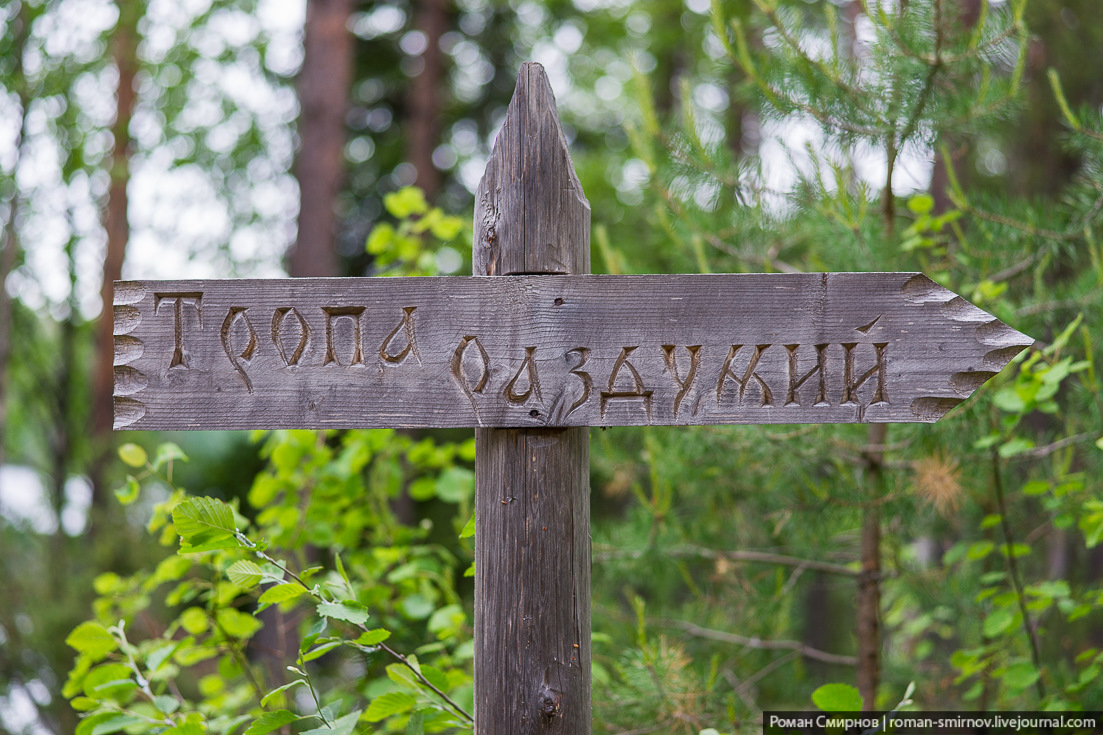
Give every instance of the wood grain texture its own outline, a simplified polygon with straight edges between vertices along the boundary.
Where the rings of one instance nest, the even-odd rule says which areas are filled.
[[[474,697],[477,735],[589,735],[592,727],[591,677],[589,429],[481,429],[476,430],[476,535]],[[479,281],[509,295],[494,310],[501,328],[519,309],[540,304],[559,315],[567,305],[562,275],[540,278],[557,293],[526,296],[527,284],[504,275],[522,270],[537,273],[588,273],[590,208],[574,173],[546,75],[538,64],[525,64],[519,73],[516,94],[476,197],[473,272],[497,277]],[[543,403],[546,390],[557,390],[540,377],[539,346],[512,325],[505,327],[524,354],[515,372],[510,365],[501,394],[509,405],[534,418],[553,414]],[[477,341],[476,365],[484,357],[488,368],[479,395],[494,391],[489,351]],[[452,374],[468,387],[465,352],[455,352]],[[466,393],[476,414],[479,406],[473,390]],[[475,340],[477,333],[469,330],[463,339]]]
[[[834,273],[635,276],[548,276],[117,282],[115,301],[115,428],[201,429],[373,427],[506,427],[936,421],[1033,341],[918,273]]]
[[[589,429],[480,429],[476,431],[475,715],[477,735],[525,735],[556,732],[583,735],[591,731],[591,682]]]
[[[574,170],[546,74],[538,63],[522,64],[515,93],[475,197],[473,267],[474,275],[577,274],[590,273],[590,208]]]

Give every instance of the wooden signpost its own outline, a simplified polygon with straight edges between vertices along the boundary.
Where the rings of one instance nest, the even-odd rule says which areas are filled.
[[[874,422],[935,422],[1033,341],[919,273],[861,273],[614,276],[589,275],[590,208],[575,175],[544,69],[530,62],[520,72],[517,89],[476,197],[473,277],[116,282],[115,287],[115,427],[119,429],[215,429],[389,427],[476,427],[475,717],[478,735],[558,732],[583,735],[591,730],[588,426]]]

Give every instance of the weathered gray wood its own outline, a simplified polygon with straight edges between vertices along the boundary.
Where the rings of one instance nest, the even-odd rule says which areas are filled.
[[[554,732],[584,735],[591,731],[591,682],[589,429],[583,428],[564,429],[476,429],[475,693],[476,735],[528,735]]]
[[[519,72],[515,94],[475,197],[473,267],[474,275],[511,275],[544,273],[577,274],[590,272],[590,208],[576,176],[555,106],[554,98],[546,74],[538,63],[525,63]]]
[[[919,273],[837,273],[649,276],[550,276],[117,282],[115,293],[116,369],[116,429],[198,429],[370,427],[504,427],[934,421],[963,400],[1032,341]]]
[[[591,684],[589,428],[529,429],[476,429],[475,719],[477,735],[536,735],[546,733],[589,735],[592,725]],[[505,276],[517,273],[589,273],[590,208],[574,172],[546,75],[538,64],[525,64],[520,71],[516,91],[478,192],[474,226],[473,270],[477,274]],[[510,365],[501,394],[509,405],[534,418],[567,414],[579,399],[544,381],[535,337],[542,332],[539,325],[517,325],[512,316],[531,307],[550,311],[553,319],[562,319],[575,297],[564,290],[566,275],[523,280],[496,278],[487,285],[510,294],[490,311],[524,355],[515,372]],[[581,346],[573,343],[550,361],[566,378],[570,353]],[[552,292],[528,291],[537,280]],[[494,391],[494,381],[489,378],[484,390]],[[452,365],[465,377],[458,358]]]

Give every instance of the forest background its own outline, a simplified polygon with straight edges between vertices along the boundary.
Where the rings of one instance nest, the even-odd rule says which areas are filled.
[[[1095,233],[1103,216],[1103,26],[1093,0],[740,1],[648,0],[354,2],[350,0],[9,0],[0,10],[0,520],[0,728],[12,733],[457,731],[470,728],[472,438],[467,431],[111,434],[110,282],[125,278],[469,273],[472,194],[525,59],[547,67],[593,218],[594,272],[628,273],[921,269],[1039,342],[936,426],[625,428],[591,432],[595,732],[755,732],[761,709],[909,706],[923,709],[1098,708],[1103,627],[1103,426],[1098,375],[1103,249]]]

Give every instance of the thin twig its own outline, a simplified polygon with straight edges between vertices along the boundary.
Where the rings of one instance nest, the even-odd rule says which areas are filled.
[[[828,663],[851,666],[857,666],[857,657],[830,653],[806,645],[798,641],[782,640],[764,640],[756,637],[750,638],[736,634],[701,627],[688,621],[672,620],[659,620],[657,624],[680,628],[690,635],[730,643],[758,650],[786,650],[793,651],[804,657]]]
[[[1069,445],[1085,441],[1096,439],[1096,433],[1092,432],[1086,432],[1067,437],[1047,445],[1032,448],[1022,452],[1012,457],[1013,460],[1024,459],[1034,459],[1047,456]]]
[[[1041,665],[1040,648],[1027,606],[1013,546],[1013,537],[1007,517],[1000,466],[1000,457],[994,450],[991,454],[995,492],[1000,515],[1000,524],[1005,538],[1005,554],[1013,588],[1023,620],[1023,627],[1029,641],[1034,668],[1041,674],[1042,669]],[[1046,696],[1046,688],[1040,675],[1035,684],[1039,697],[1044,700]]]
[[[720,558],[730,561],[772,564],[788,566],[851,577],[859,576],[860,572],[843,565],[815,560],[810,560],[784,555],[753,551],[731,551],[715,550],[702,547],[676,547],[662,550],[664,555],[676,557],[696,556],[707,558]],[[640,550],[614,550],[610,549],[593,554],[593,562],[624,558],[635,559],[642,557],[646,551]]]
[[[1009,267],[990,275],[986,280],[996,283],[1013,278],[1031,267],[1037,261],[1037,253],[1033,253],[1023,260]]]
[[[475,719],[445,693],[438,688],[423,675],[417,668],[412,665],[406,657],[383,643],[377,644],[377,646],[385,651],[410,670],[417,677],[420,682],[440,697],[454,712],[473,724]],[[322,602],[331,602],[317,592],[317,587],[311,588],[297,575],[289,569],[262,551],[249,539],[238,531],[237,538],[242,541],[261,558],[272,564],[295,580],[308,594]],[[369,629],[364,623],[354,624],[363,631],[368,633]]]

